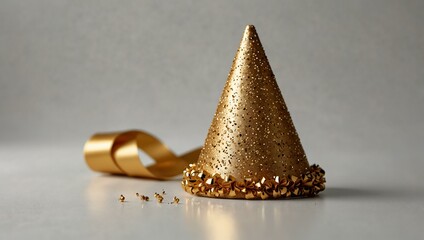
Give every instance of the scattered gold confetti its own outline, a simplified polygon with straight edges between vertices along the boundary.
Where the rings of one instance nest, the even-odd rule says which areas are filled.
[[[178,204],[180,200],[180,199],[175,196],[174,196],[172,204]]]
[[[120,202],[124,202],[125,200],[125,196],[121,194],[119,200]]]

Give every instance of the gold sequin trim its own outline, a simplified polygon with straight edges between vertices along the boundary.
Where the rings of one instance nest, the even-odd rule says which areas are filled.
[[[185,191],[195,195],[208,197],[227,198],[262,199],[292,198],[301,197],[313,197],[325,189],[325,171],[317,165],[310,166],[308,172],[299,176],[295,176],[291,175],[283,177],[275,176],[269,179],[264,177],[258,179],[248,178],[241,181],[236,180],[231,176],[223,178],[218,174],[212,175],[205,171],[197,169],[195,164],[191,164],[184,170],[183,175],[182,186]]]

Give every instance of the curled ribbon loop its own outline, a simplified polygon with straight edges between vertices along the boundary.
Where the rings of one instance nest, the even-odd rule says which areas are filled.
[[[191,163],[197,161],[201,148],[196,149],[177,157],[169,148],[153,136],[145,132],[136,130],[108,133],[98,133],[91,137],[86,143],[84,147],[84,154],[87,165],[94,171],[113,174],[127,175],[133,177],[138,177],[158,179],[168,179],[176,176],[182,173],[185,168]],[[146,167],[140,160],[139,153],[139,149],[143,151],[152,158],[156,162],[154,164]]]

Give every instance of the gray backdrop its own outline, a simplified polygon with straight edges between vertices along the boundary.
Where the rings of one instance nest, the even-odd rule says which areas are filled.
[[[27,1],[1,0],[0,5],[0,144],[4,147],[21,144],[23,152],[29,146],[74,146],[77,152],[93,132],[136,128],[146,130],[158,136],[178,153],[202,144],[206,134],[245,26],[255,24],[310,161],[319,163],[328,169],[338,164],[365,163],[380,158],[383,164],[414,163],[409,167],[424,166],[422,159],[424,138],[424,1],[343,1],[335,0],[313,1],[83,1]],[[365,166],[350,164],[360,170]],[[81,164],[82,158],[75,163]]]

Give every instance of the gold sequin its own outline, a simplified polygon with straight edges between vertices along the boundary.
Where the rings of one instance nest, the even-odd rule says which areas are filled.
[[[154,196],[156,199],[158,203],[162,203],[164,198],[163,197],[163,196],[157,193],[155,193]]]
[[[119,200],[120,202],[124,202],[125,200],[125,196],[121,194]]]
[[[144,195],[140,195],[140,199],[143,201],[149,201],[149,197]]]

